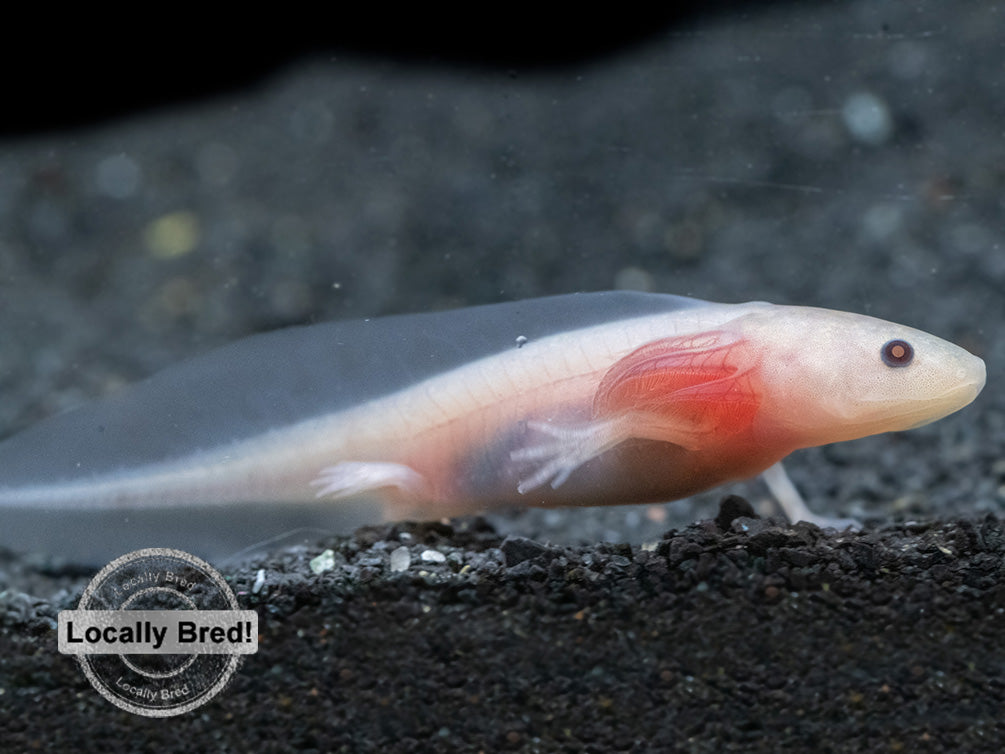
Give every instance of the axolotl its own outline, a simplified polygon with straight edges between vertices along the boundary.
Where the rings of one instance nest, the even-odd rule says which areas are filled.
[[[762,472],[792,519],[815,520],[781,470],[780,460],[796,449],[917,427],[952,413],[973,401],[985,384],[984,362],[964,349],[921,331],[856,313],[766,303],[721,304],[664,294],[606,292],[566,295],[447,311],[310,325],[251,336],[171,368],[93,404],[51,418],[0,443],[0,532],[6,545],[99,555],[119,555],[127,545],[184,546],[207,553],[221,540],[231,547],[258,513],[269,521],[244,539],[298,523],[303,511],[355,509],[361,520],[449,517],[504,506],[604,505],[672,500]]]

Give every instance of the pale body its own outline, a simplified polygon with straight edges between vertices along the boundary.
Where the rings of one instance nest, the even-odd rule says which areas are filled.
[[[956,346],[920,331],[863,316],[827,310],[756,303],[729,305],[655,294],[610,293],[574,295],[433,314],[298,328],[248,339],[146,381],[120,397],[50,420],[0,444],[0,519],[9,511],[137,512],[150,509],[239,511],[264,503],[279,517],[302,506],[364,504],[364,518],[434,518],[514,505],[590,505],[670,500],[762,472],[797,448],[908,428],[935,420],[971,402],[984,384],[984,362]],[[891,368],[880,355],[890,341],[906,341],[914,350],[910,364]],[[263,393],[237,404],[233,392]]]

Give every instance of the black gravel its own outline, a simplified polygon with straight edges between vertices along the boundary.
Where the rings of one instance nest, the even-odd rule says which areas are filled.
[[[8,593],[0,603],[4,718],[0,728],[8,751],[86,747],[95,751],[133,751],[137,740],[164,750],[265,751],[795,751],[997,751],[1004,732],[1005,674],[1000,638],[1005,627],[1005,524],[991,515],[982,521],[890,527],[865,533],[827,534],[811,525],[739,517],[724,532],[712,521],[669,532],[651,548],[612,544],[576,549],[499,535],[481,518],[444,525],[388,525],[225,570],[243,608],[255,609],[260,615],[260,645],[224,692],[200,711],[164,722],[118,711],[90,690],[72,658],[56,654],[53,605],[20,602]],[[332,549],[332,569],[315,575],[308,561],[323,548]],[[391,572],[390,551],[405,546],[412,562],[405,572]],[[429,549],[444,555],[443,563],[422,560]],[[261,568],[265,584],[252,593]]]

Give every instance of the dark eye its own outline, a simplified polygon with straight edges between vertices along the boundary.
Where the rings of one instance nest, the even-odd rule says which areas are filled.
[[[894,339],[888,342],[882,347],[881,352],[882,359],[887,366],[894,367],[904,367],[910,364],[914,355],[913,347],[906,341]]]

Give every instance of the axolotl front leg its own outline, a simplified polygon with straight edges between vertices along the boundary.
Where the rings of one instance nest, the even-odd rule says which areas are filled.
[[[742,341],[725,332],[711,332],[698,335],[660,339],[646,344],[622,358],[605,372],[592,399],[592,420],[575,426],[533,421],[527,427],[546,439],[514,451],[511,460],[526,463],[530,469],[517,488],[523,494],[548,482],[557,489],[581,464],[632,438],[670,443],[693,453],[723,443],[748,430],[760,403],[752,375],[756,361]]]

